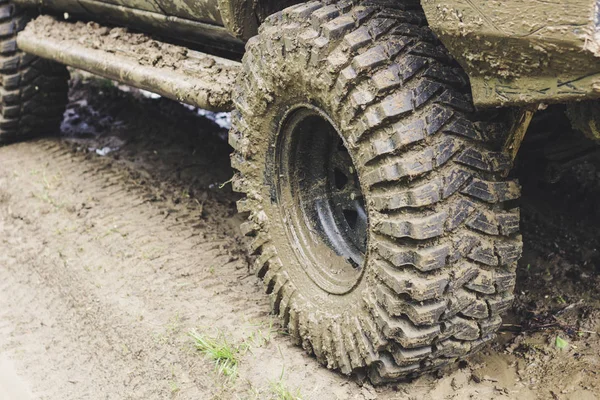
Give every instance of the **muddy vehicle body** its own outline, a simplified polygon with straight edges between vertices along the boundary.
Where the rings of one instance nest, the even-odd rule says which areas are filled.
[[[232,147],[233,188],[245,195],[238,203],[239,211],[249,216],[241,230],[248,236],[257,274],[263,279],[275,313],[281,316],[291,338],[324,364],[346,374],[367,372],[374,384],[436,369],[472,354],[492,339],[513,299],[515,272],[523,246],[519,231],[519,183],[507,177],[534,113],[549,103],[565,104],[574,125],[590,137],[598,137],[594,99],[600,98],[600,54],[596,0],[533,2],[510,0],[501,2],[420,0],[340,1],[150,0],[4,0],[0,2],[1,141],[8,142],[50,132],[60,124],[66,102],[68,74],[65,64],[205,109],[233,112],[229,141]]]

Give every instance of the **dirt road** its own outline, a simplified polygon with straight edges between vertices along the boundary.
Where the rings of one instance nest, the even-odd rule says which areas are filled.
[[[291,342],[269,314],[269,300],[252,271],[252,259],[245,252],[239,225],[244,219],[234,211],[237,197],[226,183],[231,176],[226,131],[211,121],[175,103],[120,91],[103,81],[74,84],[62,137],[0,147],[0,399],[186,399],[277,398],[284,388],[306,399],[594,399],[600,397],[600,274],[595,226],[600,217],[584,211],[598,203],[587,199],[596,192],[595,168],[571,173],[589,178],[575,208],[557,185],[540,185],[525,172],[522,179],[535,182],[524,193],[523,215],[526,252],[520,269],[516,304],[494,347],[442,374],[428,375],[409,382],[374,388],[358,377],[348,378],[324,369]],[[214,364],[196,350],[189,332],[193,330],[208,335],[224,335],[232,345],[243,345],[237,378],[228,378],[216,372]]]

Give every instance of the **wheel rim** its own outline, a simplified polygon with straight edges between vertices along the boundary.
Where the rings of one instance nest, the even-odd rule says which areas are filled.
[[[357,283],[362,273],[368,238],[368,217],[358,176],[352,159],[342,138],[332,122],[323,111],[312,106],[302,104],[286,114],[280,129],[276,157],[279,205],[284,217],[283,222],[296,254],[303,262],[306,271],[313,281],[330,293],[344,294]]]

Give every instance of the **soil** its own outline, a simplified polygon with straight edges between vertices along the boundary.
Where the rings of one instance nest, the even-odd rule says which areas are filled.
[[[162,98],[149,98],[134,90],[124,91],[107,81],[75,78],[61,136],[0,147],[0,376],[0,398],[80,399],[84,398],[135,399],[276,398],[274,383],[279,383],[306,399],[594,399],[600,397],[600,269],[597,204],[600,193],[598,164],[591,161],[568,168],[556,183],[545,183],[526,156],[537,147],[524,148],[517,174],[523,183],[522,228],[526,250],[519,267],[516,302],[495,343],[470,360],[442,372],[399,383],[373,388],[360,375],[348,378],[324,368],[292,343],[269,312],[269,300],[253,273],[239,225],[245,220],[234,208],[238,197],[228,183],[231,173],[226,129],[194,110]],[[216,371],[213,363],[196,351],[189,333],[192,329],[211,336],[221,332],[232,344],[247,344],[248,350],[241,355],[237,379],[227,379]]]

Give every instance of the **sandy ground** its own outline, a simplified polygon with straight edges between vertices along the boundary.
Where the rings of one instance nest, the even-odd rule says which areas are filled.
[[[162,99],[145,99],[136,92],[124,93],[104,81],[77,82],[71,92],[71,101],[61,137],[44,139],[0,148],[0,399],[252,399],[279,398],[275,389],[283,387],[305,399],[600,399],[600,259],[597,230],[600,168],[593,162],[568,169],[556,184],[540,180],[539,163],[521,162],[517,173],[525,185],[522,212],[526,251],[520,267],[516,304],[501,331],[497,342],[479,355],[448,370],[410,381],[374,388],[359,377],[345,377],[323,368],[291,343],[269,312],[269,300],[252,270],[238,226],[244,219],[234,211],[237,197],[226,183],[232,175],[225,129],[179,104]],[[237,378],[226,378],[192,345],[191,329],[206,335],[224,335],[232,345],[244,345]],[[534,153],[540,148],[534,143],[523,150]],[[557,336],[564,340],[565,349],[557,348]],[[537,125],[538,131],[561,124]]]

